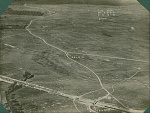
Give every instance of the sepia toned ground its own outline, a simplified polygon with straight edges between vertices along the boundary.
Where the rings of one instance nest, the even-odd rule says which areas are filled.
[[[119,6],[112,6],[78,5],[37,5],[11,6],[12,8],[17,10],[40,11],[45,12],[44,16],[11,15],[2,15],[2,24],[20,24],[18,25],[26,24],[26,29],[6,29],[2,30],[2,35],[1,39],[2,45],[1,55],[2,55],[0,67],[2,67],[2,75],[19,80],[21,81],[24,71],[28,71],[35,75],[34,79],[27,81],[29,82],[64,93],[70,96],[70,97],[75,96],[79,97],[73,100],[67,97],[55,94],[51,94],[38,90],[26,87],[16,91],[16,95],[21,102],[26,113],[34,113],[73,112],[87,112],[91,111],[87,99],[100,103],[104,103],[110,105],[114,105],[119,108],[139,110],[145,110],[149,104],[148,98],[149,92],[149,31],[149,13],[142,6],[135,4],[137,5]],[[81,100],[85,100],[83,104],[81,104]],[[112,13],[109,12],[112,9]],[[108,12],[109,14],[104,14]]]

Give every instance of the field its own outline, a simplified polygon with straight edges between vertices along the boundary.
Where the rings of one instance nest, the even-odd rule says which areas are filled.
[[[42,5],[42,10],[40,5],[32,5],[27,6],[10,6],[14,9],[20,10],[35,11],[33,10],[45,12],[44,16],[10,15],[2,15],[2,24],[16,24],[27,25],[26,29],[3,29],[1,32],[1,39],[2,44],[1,49],[1,58],[0,67],[2,67],[2,75],[20,80],[24,77],[22,77],[24,71],[28,71],[35,75],[34,79],[27,81],[36,84],[71,95],[89,99],[96,101],[115,105],[119,107],[140,110],[146,109],[149,104],[148,98],[149,92],[149,30],[149,14],[140,4],[124,6],[86,5]],[[24,87],[16,92],[18,98],[21,102],[26,113],[36,113],[65,112],[88,112],[88,107],[79,103],[77,100],[74,105],[71,99],[59,95],[51,94],[33,89]],[[99,13],[103,10],[104,11],[112,10],[114,15],[109,14],[105,20]],[[104,98],[109,92],[111,94]]]

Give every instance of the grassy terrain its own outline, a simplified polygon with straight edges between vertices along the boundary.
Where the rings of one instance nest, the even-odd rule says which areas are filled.
[[[64,112],[77,112],[73,105],[72,100],[70,100],[67,98],[56,95],[52,95],[36,90],[35,90],[28,88],[24,88],[17,92],[18,96],[19,94],[18,98],[21,102],[23,106],[26,111],[24,112],[30,113],[34,112],[35,113],[46,113],[61,112],[59,111]],[[27,92],[24,92],[25,91]]]
[[[149,60],[149,34],[148,25],[149,23],[148,12],[138,5],[139,10],[136,10],[137,5],[123,6],[113,7],[115,6],[105,6],[83,5],[45,5],[44,7],[51,11],[52,15],[46,17],[35,21],[29,28],[32,32],[34,34],[44,39],[49,43],[66,51],[71,52],[68,59],[65,54],[57,49],[47,45],[41,40],[31,35],[24,29],[3,30],[2,33],[1,42],[3,43],[1,52],[2,56],[1,60],[2,74],[17,79],[22,79],[23,72],[25,69],[36,76],[28,82],[30,82],[63,92],[72,95],[82,95],[91,91],[97,90],[102,88],[99,84],[97,77],[92,72],[86,68],[84,66],[86,66],[95,72],[101,79],[104,86],[108,91],[112,92],[112,87],[114,84],[114,90],[113,95],[119,99],[123,103],[133,109],[145,109],[148,105],[148,87],[144,84],[148,84],[149,66],[148,62],[140,62]],[[42,112],[49,113],[49,111],[54,112],[77,112],[71,100],[57,95],[51,95],[35,90],[28,88],[24,88],[16,92],[26,112],[34,111],[35,113]],[[25,16],[12,16],[6,15],[6,18],[3,19],[4,23],[23,24],[28,24],[32,20],[39,17]],[[113,10],[116,15],[114,16],[110,16],[105,20],[99,20],[98,10],[107,10],[108,8]],[[101,90],[84,96],[86,98],[95,100],[106,95],[105,91]],[[119,105],[113,98],[102,99],[103,102]],[[79,104],[77,105],[81,111],[86,111],[86,108]],[[18,7],[18,10],[30,10],[30,8],[23,7]],[[83,67],[72,61],[72,59],[84,65]],[[14,48],[4,45],[7,44],[14,46]],[[38,5],[33,5],[33,7],[41,7]],[[86,54],[99,55],[97,56],[86,55]],[[136,72],[138,72],[134,77],[130,79]],[[115,57],[125,58],[123,59],[113,58]],[[109,57],[102,57],[104,56],[111,56]],[[23,67],[23,70],[19,69]],[[83,54],[76,54],[81,53]],[[132,59],[134,60],[127,60]]]
[[[33,23],[32,28],[39,27],[44,25],[48,25],[48,28],[44,31],[46,32],[42,32],[35,30],[35,33],[33,29],[33,33],[34,33],[42,37],[53,44],[67,51],[76,52],[80,52],[84,51],[88,53],[90,53],[102,55],[116,56],[121,57],[139,59],[148,59],[148,55],[147,51],[148,47],[148,24],[147,26],[148,20],[148,16],[140,15],[139,13],[145,13],[148,15],[147,13],[142,11],[138,12],[134,10],[134,6],[127,6],[132,9],[133,9],[133,12],[129,11],[124,7],[120,9],[118,7],[96,6],[98,7],[92,6],[85,6],[85,8],[80,10],[79,6],[74,6],[74,7],[65,5],[67,6],[61,7],[57,7],[55,8],[57,12],[57,13],[51,16],[44,19],[45,20],[44,22],[40,20]],[[98,13],[97,10],[107,10],[108,8],[112,8],[116,13],[116,17],[108,17],[108,19],[104,21],[99,21]],[[135,31],[131,31],[131,27],[135,27]],[[107,36],[106,35],[111,35],[111,37]],[[134,16],[133,13],[137,13]],[[129,12],[129,14],[126,13]]]
[[[97,0],[91,0],[93,1],[89,0],[60,0],[62,1],[58,0],[35,0],[37,1],[31,0],[24,0],[18,1],[20,0],[14,0],[13,4],[14,3],[15,5],[15,3],[19,4],[17,3],[21,4],[26,3],[41,4],[88,4],[103,5],[101,4],[106,5],[128,5],[126,4],[137,3],[133,0],[134,1],[124,0],[99,0],[101,1]]]

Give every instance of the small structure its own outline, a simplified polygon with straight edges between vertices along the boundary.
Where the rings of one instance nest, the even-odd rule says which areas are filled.
[[[22,81],[27,81],[25,80],[30,79],[34,77],[35,76],[30,73],[31,72],[25,71],[24,76],[23,74],[24,80]]]
[[[130,30],[133,31],[136,29],[133,27],[131,27]]]

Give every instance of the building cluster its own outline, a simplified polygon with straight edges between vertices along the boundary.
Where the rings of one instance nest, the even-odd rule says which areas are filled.
[[[75,54],[77,55],[73,54],[69,56],[73,59],[84,59],[85,57],[86,56]]]
[[[120,109],[116,109],[112,107],[103,107],[91,106],[91,110],[92,109],[97,112],[100,113],[130,113],[126,111],[121,110],[123,109],[118,110]]]
[[[116,14],[113,10],[109,9],[105,10],[98,10],[98,14],[99,20],[106,19],[111,16],[116,16]]]

